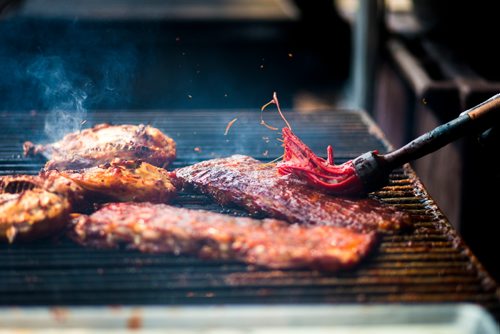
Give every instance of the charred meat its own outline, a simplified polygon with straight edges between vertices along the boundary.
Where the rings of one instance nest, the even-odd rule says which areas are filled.
[[[13,194],[18,194],[23,192],[27,190],[31,190],[37,188],[43,187],[43,180],[39,176],[33,175],[8,175],[4,176],[0,176],[0,194],[8,193]]]
[[[8,192],[0,192],[0,241],[6,240],[11,243],[15,240],[24,241],[29,241],[49,236],[59,232],[64,228],[69,220],[69,215],[71,206],[66,197],[55,194],[39,188],[35,188],[12,193]]]
[[[374,231],[398,230],[410,224],[410,219],[408,215],[372,199],[353,199],[334,197],[310,188],[307,184],[291,175],[281,176],[274,165],[262,163],[248,156],[235,155],[228,158],[208,160],[194,165],[178,169],[173,172],[174,182],[187,189],[191,188],[202,193],[210,196],[222,205],[233,204],[244,208],[252,214],[263,214],[293,223],[315,224],[347,227],[361,232]]]
[[[145,125],[120,125],[100,124],[91,128],[66,135],[62,140],[46,145],[36,145],[30,142],[24,143],[24,155],[29,156],[42,155],[49,159],[45,167],[47,169],[78,169],[92,167],[109,162],[115,158],[134,160],[140,159],[156,166],[166,167],[176,157],[176,146],[174,140],[163,133],[159,129]]]
[[[70,233],[71,238],[83,245],[104,248],[113,248],[122,245],[145,252],[183,254],[190,254],[209,259],[232,259],[264,267],[285,269],[290,268],[311,268],[330,271],[351,267],[356,264],[372,249],[375,242],[375,233],[360,234],[345,228],[321,225],[315,226],[306,226],[288,223],[273,219],[256,220],[251,218],[235,217],[206,211],[183,209],[162,204],[140,203],[113,203],[105,206],[98,211],[89,216],[82,215],[76,219],[74,227]]]
[[[41,171],[38,177],[43,181],[41,187],[46,190],[66,197],[72,205],[72,211],[75,212],[88,211],[92,206],[92,194],[72,180],[66,177],[60,172],[56,170]]]
[[[68,198],[67,199],[71,205],[72,211],[85,211],[91,207],[90,198],[88,191],[81,187],[76,183],[65,177],[57,170],[52,170],[48,171],[43,171],[38,175],[14,175],[0,176],[0,193],[20,194],[27,190],[40,189]]]
[[[169,177],[169,173],[165,170],[145,162],[115,159],[110,163],[77,171],[64,171],[60,172],[64,177],[72,181],[82,188],[89,192],[97,195],[103,199],[109,201],[126,201],[164,203],[169,201],[175,194],[176,190]]]
[[[9,193],[20,193],[26,190],[38,188],[66,197],[71,204],[74,212],[86,212],[92,207],[92,203],[118,201],[127,201],[165,203],[175,196],[176,190],[170,179],[169,173],[165,170],[145,162],[114,159],[112,162],[95,167],[73,171],[67,170],[63,171],[53,170],[43,171],[38,175],[16,175],[0,177],[0,192]]]

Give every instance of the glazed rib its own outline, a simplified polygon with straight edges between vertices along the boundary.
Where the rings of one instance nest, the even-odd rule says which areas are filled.
[[[75,227],[70,233],[70,238],[83,245],[104,248],[114,248],[122,245],[145,252],[183,254],[189,254],[208,259],[228,259],[241,261],[251,264],[273,268],[285,269],[290,268],[310,268],[328,271],[333,271],[354,266],[372,249],[375,242],[375,233],[360,234],[344,228],[328,226],[304,226],[271,219],[258,220],[249,218],[230,216],[206,211],[178,208],[162,204],[140,203],[111,203],[89,216],[81,216],[75,220]]]
[[[187,167],[178,169],[173,172],[174,181],[179,187],[190,188],[212,197],[221,205],[234,204],[247,210],[252,214],[265,214],[272,217],[294,223],[316,224],[347,227],[360,232],[396,230],[409,225],[410,219],[408,215],[372,199],[353,199],[334,197],[320,192],[309,187],[292,176],[280,176],[274,166],[269,164],[264,164],[248,156],[236,155],[226,158],[209,160]]]

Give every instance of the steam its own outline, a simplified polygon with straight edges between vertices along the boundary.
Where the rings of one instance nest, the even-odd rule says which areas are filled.
[[[91,86],[91,81],[87,78],[69,71],[60,57],[53,56],[37,58],[27,69],[28,76],[34,79],[39,88],[44,106],[49,110],[45,122],[44,131],[50,141],[56,141],[60,139],[67,133],[81,130],[82,125],[87,115],[87,110],[84,105],[88,96],[86,90]]]

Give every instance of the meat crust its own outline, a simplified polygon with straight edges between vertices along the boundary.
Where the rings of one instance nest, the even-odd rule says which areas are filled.
[[[69,215],[71,207],[69,201],[64,197],[39,188],[35,188],[15,193],[10,193],[6,192],[0,193],[0,241],[7,241],[11,243],[15,241],[29,241],[46,237],[52,235],[61,231],[69,220]]]
[[[114,159],[111,163],[78,171],[64,171],[60,172],[64,177],[74,182],[87,191],[97,194],[105,200],[110,201],[131,201],[142,202],[147,201],[155,203],[165,203],[175,196],[176,190],[169,177],[169,173],[165,170],[145,162]]]
[[[69,201],[73,212],[87,212],[91,210],[94,203],[98,203],[114,201],[128,201],[162,203],[166,203],[176,195],[176,189],[170,179],[169,173],[165,170],[145,162],[115,159],[110,163],[96,167],[74,171],[63,171],[53,170],[43,171],[38,175],[20,175],[0,176],[0,193],[20,194],[27,190],[40,189],[65,197]]]
[[[118,158],[130,160],[142,160],[156,166],[165,167],[176,158],[176,145],[173,139],[169,137],[156,128],[146,125],[121,125],[99,124],[91,128],[78,132],[68,134],[60,141],[46,145],[36,145],[30,142],[24,142],[24,155],[29,156],[43,155],[50,160],[46,163],[45,170],[56,169],[60,170],[69,169],[79,169],[97,166]]]
[[[35,175],[7,175],[5,176],[0,176],[0,194],[8,193],[12,194],[16,194],[21,193],[24,191],[42,187],[43,185],[43,180],[39,176]]]
[[[111,203],[89,216],[82,215],[76,219],[74,227],[70,233],[70,238],[83,245],[102,248],[114,248],[122,245],[145,252],[183,254],[190,254],[209,259],[231,259],[266,267],[283,269],[292,268],[310,268],[328,271],[333,271],[354,266],[372,249],[376,240],[375,233],[357,233],[345,228],[329,226],[305,226],[272,219],[259,220],[248,218],[230,216],[206,211],[178,208],[162,204],[140,203]]]
[[[290,175],[280,176],[274,166],[269,164],[264,164],[253,158],[241,155],[236,155],[226,158],[209,160],[175,170],[172,174],[174,181],[178,186],[197,191],[210,196],[222,205],[234,204],[247,210],[252,214],[264,214],[293,223],[316,224],[347,227],[357,231],[381,231],[396,230],[410,225],[410,217],[392,207],[371,199],[354,199],[335,197],[325,194],[307,186],[306,184]]]
[[[37,189],[41,189],[67,198],[72,207],[72,211],[85,211],[91,207],[88,191],[81,187],[76,183],[69,179],[61,175],[60,171],[54,170],[43,171],[38,175],[14,175],[0,176],[0,193],[20,194],[27,190]]]

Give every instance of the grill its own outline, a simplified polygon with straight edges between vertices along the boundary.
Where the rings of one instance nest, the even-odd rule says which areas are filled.
[[[416,228],[409,233],[384,235],[377,250],[355,269],[332,274],[306,270],[267,270],[229,261],[207,261],[187,256],[153,255],[121,250],[98,250],[83,248],[62,237],[27,245],[0,246],[0,305],[122,305],[143,304],[147,305],[226,304],[389,303],[440,303],[471,302],[485,306],[498,317],[500,309],[499,296],[494,282],[462,241],[427,193],[409,166],[391,173],[390,184],[372,195],[411,214]],[[133,113],[125,112],[96,112],[88,115],[88,125],[104,122],[118,123],[150,124],[164,131],[177,141],[178,157],[172,169],[207,159],[241,152],[269,162],[283,153],[276,133],[258,125],[259,113],[244,111],[182,111],[138,111]],[[306,114],[288,112],[287,116],[295,131],[315,152],[323,152],[329,142],[335,147],[337,164],[372,149],[386,151],[389,147],[375,126],[363,112],[338,110]],[[0,174],[37,173],[44,163],[22,157],[22,144],[25,140],[40,141],[47,140],[43,133],[45,114],[33,112],[29,115],[12,113],[0,114],[4,126],[0,136]],[[200,208],[236,215],[246,215],[236,208],[221,208],[202,195],[180,194],[174,204],[190,208]],[[282,124],[275,114],[266,114],[266,122],[276,125]],[[235,117],[239,118],[225,137],[224,132],[227,123]]]

